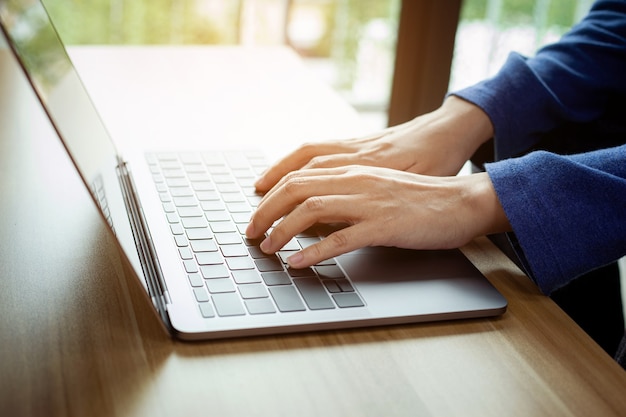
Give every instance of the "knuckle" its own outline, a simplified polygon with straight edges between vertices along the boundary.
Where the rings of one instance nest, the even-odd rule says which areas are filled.
[[[315,259],[325,259],[326,256],[320,243],[319,243],[312,245],[307,248],[310,254]]]
[[[315,212],[323,210],[324,206],[324,202],[322,198],[317,196],[316,196],[306,199],[303,203],[304,208],[305,210]]]
[[[303,155],[309,159],[315,156],[318,152],[318,150],[319,144],[318,144],[311,142],[307,142],[303,144],[299,148],[298,152]]]
[[[352,180],[359,184],[368,184],[371,180],[375,179],[367,172],[363,169],[365,167],[357,166],[352,168],[349,174],[352,178]]]
[[[345,248],[349,246],[349,241],[348,237],[346,233],[342,231],[336,231],[325,238],[326,243],[331,245],[332,247],[337,248],[341,251],[344,247]]]
[[[329,156],[318,156],[311,158],[307,166],[309,168],[315,169],[316,168],[321,168],[327,166],[329,160]]]
[[[298,191],[301,187],[305,180],[299,176],[297,172],[293,172],[285,175],[285,180],[283,186],[284,191],[289,195],[297,195]]]

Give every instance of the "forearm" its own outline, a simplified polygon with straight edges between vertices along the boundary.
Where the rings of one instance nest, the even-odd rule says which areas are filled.
[[[448,96],[440,108],[428,114],[420,116],[405,124],[398,127],[396,135],[401,135],[411,138],[413,146],[411,150],[415,155],[415,166],[405,170],[417,173],[431,175],[454,175],[475,152],[479,147],[493,136],[493,125],[487,114],[479,107],[461,98],[454,96]]]
[[[543,292],[547,294],[582,274],[616,260],[626,253],[626,145],[620,147],[571,156],[560,156],[544,152],[536,152],[524,157],[487,165],[487,169],[520,246],[529,273],[536,281]]]

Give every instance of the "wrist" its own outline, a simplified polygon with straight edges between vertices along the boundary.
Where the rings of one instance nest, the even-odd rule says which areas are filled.
[[[458,177],[464,182],[463,187],[465,193],[464,198],[465,200],[464,205],[469,211],[467,218],[473,225],[473,237],[506,232],[511,231],[511,226],[488,174],[483,172],[462,177]]]
[[[478,106],[457,96],[451,95],[444,102],[439,111],[446,117],[458,140],[458,145],[467,149],[468,157],[472,155],[480,146],[493,137],[494,133],[494,128],[490,118],[484,110]]]

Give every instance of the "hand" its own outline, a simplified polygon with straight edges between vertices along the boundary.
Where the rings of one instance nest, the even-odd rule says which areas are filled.
[[[455,175],[481,144],[493,135],[493,128],[487,115],[478,107],[457,97],[450,96],[440,108],[433,112],[419,117],[407,123],[386,129],[376,134],[350,140],[305,144],[273,166],[258,179],[255,185],[258,191],[267,192],[284,176],[290,172],[300,169],[328,168],[352,165],[374,166],[392,168],[397,170],[430,175]]]
[[[279,250],[295,235],[317,223],[346,223],[347,227],[334,232],[317,244],[308,247],[289,258],[288,263],[295,268],[302,268],[364,246],[391,246],[416,249],[435,249],[459,247],[479,235],[507,230],[510,228],[487,173],[453,177],[434,177],[375,167],[350,166],[338,168],[309,169],[292,172],[283,178],[262,200],[252,218],[246,233],[249,238],[260,238],[277,219],[284,218],[261,244],[263,252],[273,253]]]

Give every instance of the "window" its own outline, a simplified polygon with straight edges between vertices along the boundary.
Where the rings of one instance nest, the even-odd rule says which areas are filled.
[[[64,42],[69,45],[99,44],[158,44],[261,45],[284,44],[293,47],[316,74],[338,92],[377,127],[386,123],[386,111],[393,68],[397,17],[401,0],[92,0],[88,2],[77,0],[44,0]]]

